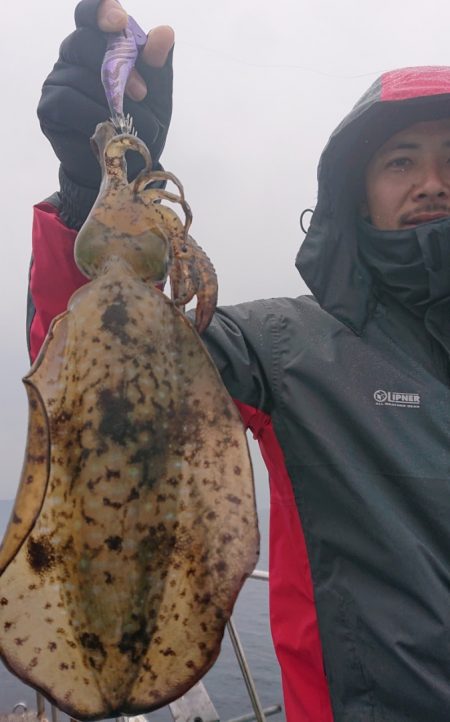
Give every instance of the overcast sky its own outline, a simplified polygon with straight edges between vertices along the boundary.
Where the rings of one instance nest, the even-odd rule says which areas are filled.
[[[332,130],[374,79],[383,71],[406,65],[450,64],[449,7],[446,1],[355,0],[301,2],[297,0],[172,0],[131,0],[124,6],[146,30],[157,24],[170,24],[176,30],[174,112],[172,128],[162,160],[181,180],[194,214],[193,235],[211,257],[219,274],[220,303],[228,304],[256,298],[304,293],[305,289],[295,269],[294,258],[303,237],[298,222],[300,210],[315,203],[317,159]],[[2,4],[2,36],[0,54],[2,72],[1,185],[3,241],[1,259],[1,331],[3,344],[0,405],[2,462],[0,498],[13,498],[19,480],[27,423],[26,394],[20,380],[28,368],[25,340],[25,301],[31,241],[31,206],[57,189],[57,163],[47,142],[41,134],[35,112],[41,85],[57,56],[60,42],[73,28],[73,3],[67,0],[24,0]],[[260,497],[266,506],[265,475],[258,471]]]

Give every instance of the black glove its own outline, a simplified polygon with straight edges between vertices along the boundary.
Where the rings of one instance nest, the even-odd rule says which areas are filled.
[[[106,47],[106,34],[99,30],[97,24],[97,11],[101,0],[81,0],[75,11],[76,30],[62,42],[58,61],[44,83],[37,111],[42,130],[50,142],[61,163],[60,169],[61,203],[60,215],[64,222],[71,227],[79,229],[86,218],[98,194],[101,175],[98,163],[91,149],[89,140],[97,124],[108,119],[110,114],[100,75],[101,67]],[[136,67],[148,86],[148,93],[142,101],[136,102],[125,96],[124,112],[131,115],[140,138],[145,142],[151,153],[154,169],[160,168],[158,161],[165,143],[172,110],[172,50],[163,68],[151,67],[138,59]],[[131,152],[127,158],[130,178],[134,178],[142,167],[143,162],[140,155]]]

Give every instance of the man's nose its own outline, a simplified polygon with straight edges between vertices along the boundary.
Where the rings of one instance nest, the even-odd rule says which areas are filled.
[[[434,163],[429,163],[423,168],[420,176],[417,181],[414,195],[418,200],[429,199],[448,199],[450,196],[450,168],[443,169],[440,164]]]

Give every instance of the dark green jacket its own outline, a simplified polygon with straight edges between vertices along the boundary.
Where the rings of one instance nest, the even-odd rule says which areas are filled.
[[[311,650],[321,642],[326,682],[335,722],[449,722],[450,710],[450,222],[417,233],[417,253],[423,253],[424,274],[431,290],[426,314],[419,316],[382,286],[386,264],[378,274],[360,257],[358,211],[365,165],[376,148],[398,130],[419,121],[450,116],[450,68],[409,68],[385,74],[371,87],[332,136],[320,162],[318,202],[296,265],[315,297],[259,301],[219,310],[205,340],[233,397],[259,411],[265,422],[246,409],[269,465],[274,513],[271,528],[272,624],[288,697],[300,686],[305,700],[311,687],[316,689],[307,710],[299,699],[289,707],[289,720],[313,722],[330,719],[321,671]],[[281,485],[284,505],[288,504],[284,473],[288,473],[300,525],[294,533],[295,520],[279,512]],[[312,593],[297,580],[308,575],[306,561],[310,564]],[[309,634],[314,618],[309,606],[315,605],[318,636]],[[271,418],[274,436],[266,433]],[[309,615],[307,629],[301,620]],[[295,595],[297,607],[289,603]]]

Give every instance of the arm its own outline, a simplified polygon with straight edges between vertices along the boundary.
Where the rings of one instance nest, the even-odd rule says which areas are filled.
[[[76,30],[62,42],[58,60],[44,83],[37,112],[43,132],[49,140],[60,161],[60,215],[66,225],[78,229],[83,224],[98,193],[101,175],[97,161],[90,147],[90,139],[98,123],[109,119],[110,113],[101,80],[101,67],[105,52],[108,32],[121,30],[127,24],[127,15],[115,0],[81,0],[75,11]],[[139,135],[150,150],[155,168],[159,167],[159,159],[165,144],[172,108],[172,51],[174,36],[170,27],[162,26],[152,30],[126,85],[125,111],[133,116]],[[141,168],[141,160],[134,154],[128,164],[131,177],[135,177]]]
[[[51,143],[60,161],[60,191],[34,208],[32,260],[30,270],[27,322],[28,345],[32,361],[36,357],[52,319],[64,310],[72,293],[86,281],[75,265],[73,258],[73,244],[76,236],[98,194],[100,178],[99,167],[89,144],[97,123],[109,118],[109,110],[99,74],[106,45],[106,33],[121,30],[127,24],[127,15],[116,0],[81,0],[75,11],[76,30],[62,43],[58,60],[44,84],[38,110],[42,130]],[[174,37],[171,27],[162,26],[153,29],[126,86],[125,111],[132,114],[140,135],[151,151],[155,169],[159,167],[159,158],[164,146],[171,115],[172,101],[172,52]],[[132,176],[136,175],[141,167],[130,158],[129,167]]]
[[[268,334],[267,329],[268,320],[265,301],[256,301],[227,307],[218,308],[211,323],[202,337],[228,391],[235,401],[269,414],[272,406],[270,387],[267,377],[267,369],[270,356],[267,349]]]

